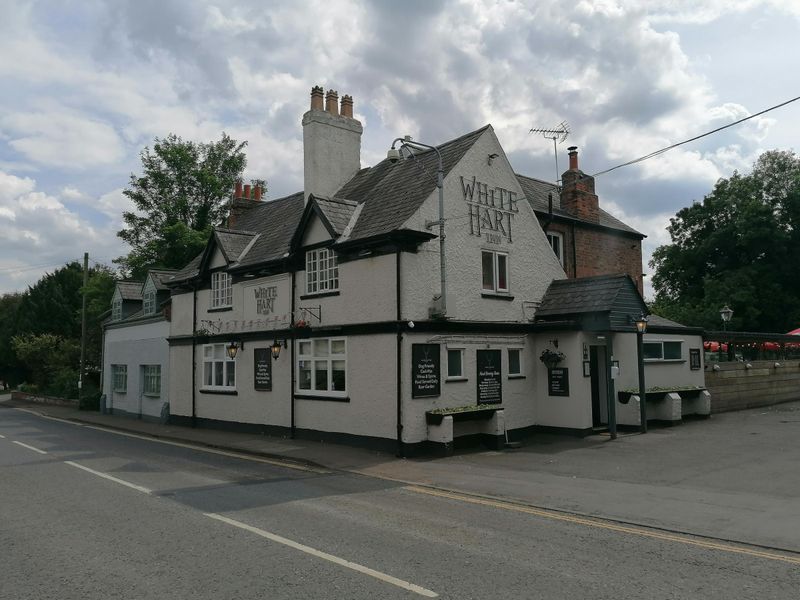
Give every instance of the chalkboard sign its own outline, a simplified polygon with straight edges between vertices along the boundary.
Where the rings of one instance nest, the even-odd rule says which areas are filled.
[[[272,361],[270,348],[256,348],[254,351],[254,388],[258,391],[272,391]]]
[[[501,350],[480,350],[476,350],[477,374],[477,402],[480,404],[502,403]]]
[[[550,396],[569,396],[569,379],[568,368],[554,368],[548,370],[548,388]]]
[[[440,344],[412,344],[412,398],[434,397],[440,395],[441,379]]]

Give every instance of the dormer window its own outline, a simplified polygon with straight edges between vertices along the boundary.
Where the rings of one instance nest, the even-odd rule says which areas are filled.
[[[338,267],[338,263],[335,251],[325,248],[314,250],[306,251],[306,294],[315,294],[339,290]]]
[[[116,321],[121,320],[122,316],[122,302],[121,298],[116,298],[112,301],[111,320]]]
[[[156,310],[156,291],[147,291],[143,296],[143,303],[144,315],[147,316],[155,314]]]
[[[232,290],[231,277],[228,273],[220,272],[214,272],[211,277],[211,308],[220,308],[232,306]]]

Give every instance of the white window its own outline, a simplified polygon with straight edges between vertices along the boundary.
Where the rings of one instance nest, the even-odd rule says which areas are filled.
[[[122,300],[119,298],[115,298],[112,303],[112,307],[111,320],[116,321],[121,320],[122,316]]]
[[[509,377],[520,377],[523,375],[522,352],[522,348],[508,348],[508,373]]]
[[[203,389],[218,390],[235,390],[236,384],[236,365],[235,360],[230,358],[226,349],[226,344],[209,344],[203,346]]]
[[[142,391],[145,396],[160,396],[161,392],[161,365],[142,365]]]
[[[563,267],[564,264],[564,259],[563,236],[561,233],[555,232],[547,232],[547,238],[549,242],[554,253]]]
[[[338,263],[336,255],[334,251],[326,248],[321,249],[306,251],[306,294],[322,293],[339,289],[338,270]]]
[[[211,278],[211,308],[219,308],[232,306],[232,293],[231,276],[223,272],[214,272]]]
[[[508,254],[492,251],[482,251],[482,290],[492,292],[509,292],[508,275]]]
[[[650,361],[665,360],[682,360],[682,341],[649,341],[643,343],[643,358]]]
[[[143,299],[144,316],[155,314],[156,310],[156,291],[149,291],[144,294]]]
[[[304,340],[298,342],[297,371],[298,391],[316,395],[345,397],[347,389],[346,381],[347,363],[346,338],[319,338],[318,339]]]
[[[454,348],[447,348],[447,379],[464,379],[464,349]]]
[[[114,392],[123,393],[127,393],[127,365],[111,364],[112,390]]]

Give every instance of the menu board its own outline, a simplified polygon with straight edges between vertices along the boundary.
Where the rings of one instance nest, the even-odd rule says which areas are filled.
[[[478,404],[487,404],[502,403],[501,350],[494,350],[480,349],[476,351],[477,373],[477,400]]]
[[[441,353],[439,344],[412,344],[412,398],[434,397],[440,395],[441,381]]]
[[[569,379],[568,368],[554,368],[548,370],[548,388],[550,396],[569,396]]]
[[[272,391],[272,361],[270,348],[256,348],[254,351],[254,388],[258,391]]]

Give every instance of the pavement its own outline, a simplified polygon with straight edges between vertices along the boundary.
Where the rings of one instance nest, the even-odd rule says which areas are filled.
[[[515,502],[524,505],[792,552],[800,552],[800,478],[797,466],[800,462],[800,401],[770,407],[715,415],[709,420],[688,421],[675,427],[651,428],[649,434],[624,434],[614,440],[600,434],[580,439],[556,435],[539,434],[529,438],[521,448],[512,450],[462,452],[446,458],[398,459],[393,455],[337,444],[159,424],[58,406],[14,404],[19,408],[55,418],[198,445],[312,465],[394,481]],[[0,396],[0,403],[10,406],[9,396]]]

